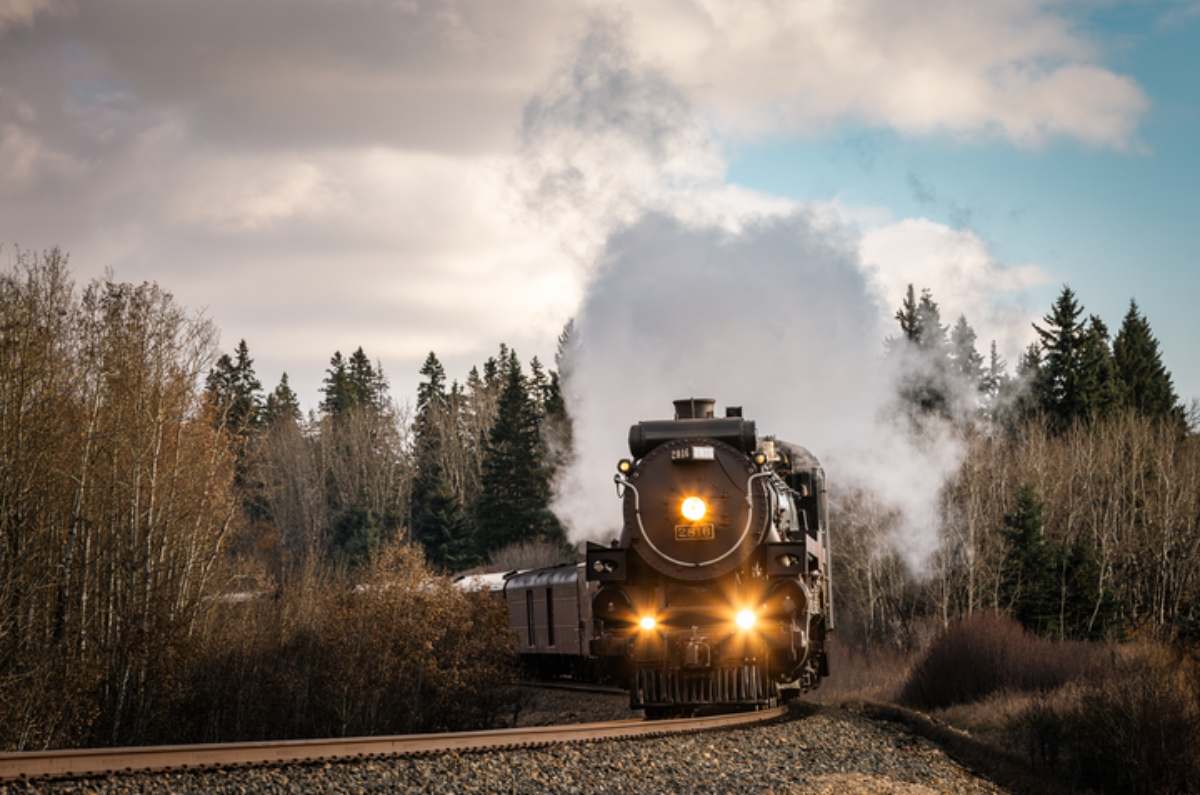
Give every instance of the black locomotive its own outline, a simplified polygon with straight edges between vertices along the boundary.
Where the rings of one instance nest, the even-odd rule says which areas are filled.
[[[715,418],[713,399],[676,400],[674,420],[640,422],[629,429],[630,458],[619,461],[615,481],[624,502],[623,530],[611,547],[588,544],[585,567],[587,579],[600,585],[592,601],[591,653],[602,660],[624,661],[630,676],[631,705],[652,716],[679,713],[705,706],[766,706],[816,686],[828,672],[825,638],[834,625],[824,473],[815,457],[802,447],[756,435],[755,423],[742,418],[740,408],[727,408],[724,418]]]
[[[539,674],[616,680],[629,685],[632,709],[644,709],[648,717],[662,717],[709,708],[766,707],[813,687],[828,673],[825,639],[833,624],[829,533],[827,523],[824,473],[816,459],[804,448],[757,435],[754,422],[743,419],[739,408],[728,408],[724,418],[713,417],[714,401],[707,399],[676,400],[674,420],[639,422],[630,429],[630,458],[618,462],[615,483],[624,503],[623,530],[610,547],[588,543],[585,563],[464,578],[460,586],[503,593],[524,666]]]

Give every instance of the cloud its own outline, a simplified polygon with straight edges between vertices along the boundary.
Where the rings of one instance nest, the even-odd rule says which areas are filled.
[[[247,337],[268,382],[284,367],[311,403],[329,351],[363,344],[372,355],[384,356],[399,395],[410,393],[423,352],[432,348],[465,365],[505,338],[527,356],[552,350],[554,331],[574,311],[608,238],[650,213],[728,232],[803,210],[816,222],[878,227],[881,210],[826,203],[805,206],[727,184],[723,148],[731,136],[822,132],[837,124],[888,126],[910,133],[1000,134],[1025,143],[1058,134],[1114,146],[1131,137],[1140,91],[1099,64],[1099,56],[1054,8],[1013,2],[974,10],[934,2],[908,15],[870,4],[746,4],[741,14],[685,0],[626,3],[459,0],[263,0],[253,3],[62,2],[0,0],[0,239],[36,248],[61,243],[85,277],[112,266],[121,279],[158,279],[189,306],[206,308],[231,341]]]
[[[5,28],[31,25],[38,14],[54,8],[56,4],[54,0],[0,0],[0,33],[4,33]]]
[[[1014,363],[1032,336],[1031,323],[1036,317],[1024,303],[1030,289],[1048,283],[1051,277],[1036,264],[1010,266],[996,260],[983,240],[969,230],[952,228],[924,218],[900,220],[868,230],[862,236],[859,252],[881,306],[898,307],[910,282],[918,289],[929,288],[941,306],[944,321],[951,322],[960,314],[964,314],[977,332],[981,345],[985,347],[993,340],[997,341],[1000,353]]]
[[[999,136],[1022,145],[1038,145],[1055,136],[1074,138],[1096,146],[1126,148],[1148,103],[1136,82],[1099,66],[1096,48],[1053,3],[1023,0],[978,4],[939,0],[899,4],[885,0],[783,3],[761,0],[726,5],[694,0],[645,0],[629,18],[637,48],[714,114],[722,128],[739,135],[806,132],[849,120],[914,134],[946,133],[963,136]]]

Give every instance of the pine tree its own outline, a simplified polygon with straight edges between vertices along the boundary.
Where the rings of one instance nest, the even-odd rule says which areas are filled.
[[[960,315],[950,335],[950,347],[953,373],[965,384],[980,392],[984,391],[983,379],[984,375],[983,357],[976,349],[976,333],[967,322],[965,316]]]
[[[547,468],[541,457],[537,417],[516,354],[512,352],[503,367],[503,388],[500,394],[496,419],[489,436],[483,463],[482,490],[476,506],[476,523],[481,553],[485,555],[515,542],[539,538],[564,543],[564,533],[560,523],[549,509],[551,493]]]
[[[996,340],[991,340],[988,364],[984,367],[980,381],[980,390],[993,405],[1005,390],[1010,380],[1007,371],[1007,362],[999,355]]]
[[[330,360],[330,366],[327,370],[322,389],[323,398],[320,405],[320,410],[327,416],[338,417],[344,414],[353,404],[352,388],[346,362],[340,351],[336,351]]]
[[[445,388],[445,370],[435,354],[431,350],[419,373],[425,378],[418,386],[417,414],[414,425],[416,470],[410,501],[410,525],[413,537],[423,545],[431,562],[437,566],[453,569],[465,567],[471,562],[474,546],[470,527],[458,495],[454,491],[444,464],[446,440],[444,434],[450,401]]]
[[[348,392],[351,405],[379,409],[387,402],[387,383],[382,371],[382,366],[374,367],[360,345],[351,355],[347,367]]]
[[[261,409],[261,384],[256,376],[245,339],[239,342],[232,359],[227,353],[221,356],[207,377],[206,388],[208,398],[216,410],[215,417],[217,422],[239,437],[247,437],[259,426]]]
[[[1086,330],[1079,320],[1083,310],[1069,286],[1065,286],[1044,320],[1045,328],[1034,324],[1044,352],[1044,359],[1041,370],[1042,381],[1040,393],[1041,407],[1056,430],[1066,430],[1074,423],[1089,417],[1089,409],[1095,400],[1084,358]]]
[[[1005,543],[1006,554],[1001,576],[999,593],[1001,601],[1025,628],[1044,634],[1056,622],[1058,602],[1053,558],[1043,533],[1042,505],[1031,485],[1022,485],[1018,492],[1014,511],[1005,515],[1000,534]]]
[[[1082,356],[1085,414],[1088,418],[1103,418],[1108,416],[1122,404],[1122,386],[1118,378],[1112,352],[1109,343],[1109,333],[1106,325],[1097,315],[1091,315],[1084,337]]]
[[[1129,308],[1112,348],[1117,377],[1121,384],[1124,403],[1140,415],[1157,419],[1175,418],[1181,421],[1183,416],[1182,407],[1175,392],[1171,376],[1163,364],[1158,343],[1146,318],[1141,314],[1135,301],[1131,300]]]
[[[298,425],[302,419],[302,414],[297,395],[290,387],[287,372],[281,374],[280,382],[266,399],[263,414],[264,425],[271,427],[282,421],[290,422]]]
[[[914,292],[914,286],[910,283],[907,287],[906,294],[901,306],[895,314],[895,318],[899,323],[904,340],[914,343],[919,342],[920,334],[920,323],[917,304]]]
[[[913,289],[910,284],[903,304],[895,316],[901,327],[902,335],[899,339],[890,338],[884,342],[889,356],[897,357],[901,373],[898,388],[899,397],[913,419],[932,414],[949,417],[951,413],[950,406],[952,367],[951,350],[946,327],[941,323],[940,308],[929,289],[922,289],[919,301],[914,299]]]

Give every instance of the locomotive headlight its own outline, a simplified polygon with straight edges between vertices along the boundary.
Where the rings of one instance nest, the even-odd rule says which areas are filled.
[[[695,522],[699,521],[704,518],[707,512],[707,506],[704,500],[695,496],[689,496],[682,501],[680,509],[682,516],[690,521]]]
[[[655,617],[651,615],[644,615],[639,620],[639,627],[644,631],[648,632],[654,630],[657,625],[657,621]]]
[[[751,630],[755,625],[757,621],[757,616],[755,612],[747,607],[738,611],[735,616],[735,624],[743,632]]]

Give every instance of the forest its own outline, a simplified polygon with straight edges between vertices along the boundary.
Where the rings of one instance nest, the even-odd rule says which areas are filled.
[[[572,461],[572,421],[563,386],[570,373],[573,327],[564,327],[553,367],[504,346],[456,381],[430,351],[416,396],[394,396],[382,365],[362,349],[331,353],[318,405],[305,413],[285,374],[273,388],[261,384],[246,340],[222,353],[216,328],[156,285],[99,280],[76,286],[65,254],[20,252],[0,275],[0,743],[13,749],[99,744],[299,737],[489,725],[505,707],[501,683],[513,679],[503,615],[452,587],[447,573],[569,561],[579,554],[551,509],[557,477]],[[913,569],[898,549],[899,514],[873,494],[831,482],[839,640],[848,648],[912,651],[960,619],[999,611],[1042,638],[1196,643],[1200,637],[1200,412],[1177,396],[1149,320],[1132,301],[1115,334],[1065,286],[1036,328],[1037,338],[1011,370],[992,341],[985,356],[966,317],[947,323],[931,291],[910,287],[879,355],[904,362],[891,418],[917,439],[934,427],[949,428],[966,448],[963,463],[940,491],[939,548],[923,569]]]

